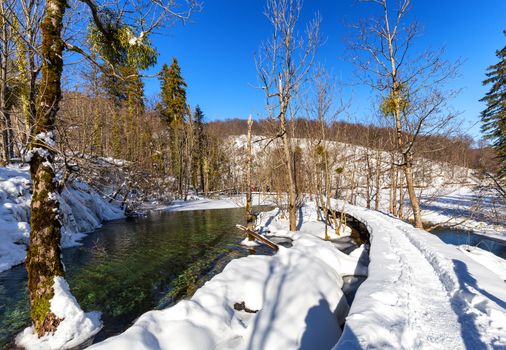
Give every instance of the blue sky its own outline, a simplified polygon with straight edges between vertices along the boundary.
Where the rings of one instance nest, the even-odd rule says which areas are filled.
[[[270,27],[263,13],[264,0],[206,0],[201,12],[194,15],[189,23],[169,28],[152,39],[160,54],[158,65],[151,70],[158,71],[163,63],[170,63],[174,55],[179,61],[183,75],[188,85],[188,103],[192,106],[199,104],[209,120],[233,118],[246,118],[250,112],[255,117],[265,116],[263,92],[255,88],[257,81],[253,57],[261,42],[269,37]],[[495,51],[506,44],[506,37],[501,33],[506,27],[506,0],[471,1],[412,0],[411,16],[423,25],[423,33],[416,41],[418,48],[429,47],[435,49],[445,46],[447,51],[445,57],[451,60],[461,58],[464,62],[460,70],[460,76],[452,83],[453,87],[463,89],[459,96],[451,101],[452,109],[461,112],[464,127],[474,138],[479,137],[479,114],[484,105],[478,101],[488,89],[481,85],[486,67],[496,62]],[[371,92],[365,87],[352,84],[357,81],[353,74],[354,67],[344,58],[347,53],[345,38],[351,33],[347,23],[353,23],[357,18],[370,14],[371,5],[352,0],[305,0],[301,22],[309,20],[317,10],[323,16],[322,33],[327,39],[325,46],[319,50],[318,60],[328,67],[344,85],[340,93],[347,99],[351,97],[351,106],[349,113],[355,121],[369,122],[371,113]],[[146,80],[146,96],[153,96],[159,92],[159,82],[155,79]]]

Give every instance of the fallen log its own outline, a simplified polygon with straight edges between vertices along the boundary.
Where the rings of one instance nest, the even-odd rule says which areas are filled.
[[[236,227],[250,235],[260,242],[268,246],[272,249],[277,252],[279,250],[279,246],[273,242],[261,235],[257,232],[246,227],[242,225],[237,224]]]

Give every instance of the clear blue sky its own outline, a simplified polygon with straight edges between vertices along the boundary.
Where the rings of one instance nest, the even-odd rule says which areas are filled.
[[[158,71],[163,63],[170,63],[173,56],[177,57],[181,66],[183,75],[188,85],[187,95],[189,104],[193,107],[199,103],[208,120],[235,118],[246,118],[249,113],[259,118],[264,115],[264,99],[262,91],[255,88],[257,80],[253,57],[261,42],[268,38],[271,28],[263,14],[264,0],[204,0],[204,6],[201,12],[194,15],[186,26],[178,25],[153,38],[154,42],[160,53],[158,64],[152,71]],[[461,117],[473,138],[479,137],[479,125],[471,126],[477,122],[484,105],[478,101],[483,96],[487,89],[481,85],[486,67],[496,62],[495,51],[506,44],[506,37],[501,33],[506,27],[506,0],[475,1],[471,0],[413,0],[411,14],[424,27],[422,36],[417,39],[418,47],[447,48],[446,58],[453,60],[460,58],[465,61],[460,71],[460,77],[453,83],[455,88],[464,88],[460,96],[451,102],[452,108],[463,113]],[[353,73],[354,67],[343,58],[347,52],[344,39],[351,32],[347,25],[360,17],[368,15],[372,5],[360,3],[356,0],[305,0],[301,22],[307,21],[318,10],[323,18],[322,33],[327,39],[325,46],[320,50],[318,59],[335,73],[338,79],[347,84],[355,80]],[[371,94],[365,87],[346,85],[342,92],[346,98],[352,96],[352,105],[350,112],[357,121],[369,122]],[[153,96],[159,92],[159,82],[155,79],[146,80],[146,96]]]

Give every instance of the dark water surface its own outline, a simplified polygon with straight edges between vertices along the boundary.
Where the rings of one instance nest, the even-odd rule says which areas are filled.
[[[179,300],[192,294],[201,285],[223,269],[226,264],[233,259],[251,254],[271,254],[270,250],[262,245],[254,251],[248,250],[239,244],[243,237],[234,226],[239,223],[244,224],[244,209],[222,209],[218,210],[193,211],[151,214],[147,217],[122,220],[106,223],[103,227],[84,238],[81,246],[62,250],[67,273],[66,277],[73,293],[85,311],[101,310],[104,329],[95,337],[95,342],[123,331],[141,314],[151,309],[167,307]],[[5,347],[19,331],[30,324],[28,307],[27,284],[27,274],[24,266],[20,265],[0,274],[0,347]]]
[[[480,248],[488,251],[502,258],[506,259],[506,242],[500,241],[500,240],[484,236],[472,233],[472,232],[462,230],[442,228],[434,230],[433,233],[446,243],[454,245],[465,245],[476,246]]]

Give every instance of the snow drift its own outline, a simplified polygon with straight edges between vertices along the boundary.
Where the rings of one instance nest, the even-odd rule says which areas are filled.
[[[28,350],[34,349],[69,349],[78,346],[98,332],[102,327],[99,312],[94,312],[84,313],[74,297],[70,292],[69,287],[64,278],[60,276],[54,278],[54,295],[51,301],[50,309],[58,318],[62,320],[54,334],[47,334],[39,339],[37,335],[31,327],[27,328],[15,338],[16,344]]]
[[[24,261],[26,254],[26,249],[29,242],[30,223],[31,182],[28,167],[8,166],[10,167],[0,167],[0,234],[2,238],[0,242],[0,273]],[[65,186],[61,194],[60,210],[62,214],[62,237],[61,241],[62,247],[75,246],[85,233],[97,229],[103,221],[124,217],[122,211],[118,208],[104,200],[100,195],[86,184],[79,181],[74,181]]]

